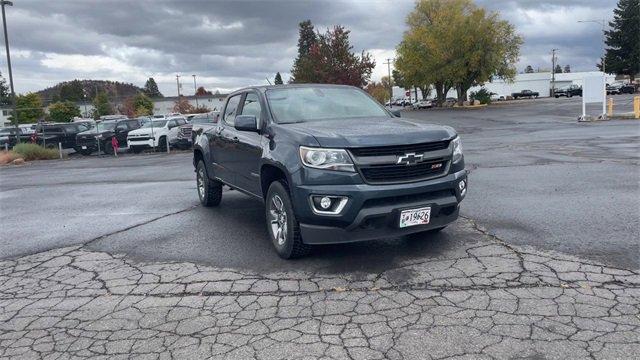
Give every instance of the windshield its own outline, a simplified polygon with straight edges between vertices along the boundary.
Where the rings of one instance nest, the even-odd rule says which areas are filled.
[[[315,121],[333,119],[342,119],[368,117],[389,117],[388,113],[377,103],[359,89],[347,87],[319,87],[299,87],[267,90],[266,95],[274,118],[277,123],[289,123]]]
[[[168,120],[155,120],[153,121],[149,121],[142,125],[141,128],[162,127],[164,127]]]
[[[98,123],[96,127],[97,131],[97,132],[101,132],[108,131],[115,129],[116,123],[114,122],[100,122],[102,123]]]

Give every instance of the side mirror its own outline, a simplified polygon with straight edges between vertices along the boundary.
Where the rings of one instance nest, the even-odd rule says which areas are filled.
[[[391,110],[392,115],[399,118],[401,117],[401,113],[400,110]]]
[[[255,115],[240,115],[236,117],[234,122],[236,130],[243,131],[259,132],[257,119]]]

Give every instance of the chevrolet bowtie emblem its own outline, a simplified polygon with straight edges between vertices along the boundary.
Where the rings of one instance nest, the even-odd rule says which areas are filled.
[[[422,161],[423,157],[423,154],[407,153],[402,156],[398,156],[397,164],[412,165]]]

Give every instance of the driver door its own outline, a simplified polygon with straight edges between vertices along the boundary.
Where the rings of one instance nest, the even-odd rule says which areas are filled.
[[[231,169],[234,155],[234,148],[237,142],[234,138],[234,121],[240,106],[244,94],[237,94],[228,99],[223,112],[222,117],[215,129],[211,132],[208,131],[209,151],[215,176],[225,182],[236,185],[236,178],[234,173]]]

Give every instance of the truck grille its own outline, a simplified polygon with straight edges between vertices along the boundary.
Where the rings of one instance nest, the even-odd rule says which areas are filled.
[[[446,149],[449,145],[450,140],[446,140],[444,141],[440,141],[416,144],[402,145],[378,147],[351,148],[349,149],[352,154],[358,157],[365,156],[374,156],[397,155],[402,155],[408,153],[423,153],[425,152]]]
[[[76,140],[76,144],[79,146],[95,146],[96,144],[96,138],[92,136],[90,137],[77,137]]]
[[[447,167],[447,161],[444,159],[435,159],[411,165],[399,164],[394,164],[372,165],[365,167],[360,167],[360,170],[365,180],[370,183],[407,182],[422,180],[443,174]]]
[[[142,136],[138,137],[128,137],[128,140],[131,141],[146,141],[152,139],[151,137],[145,136]]]

